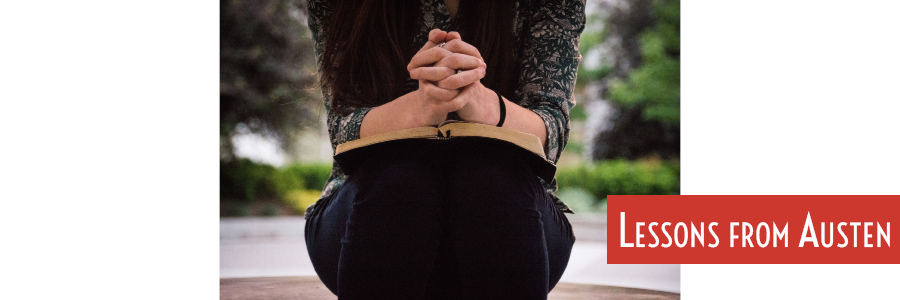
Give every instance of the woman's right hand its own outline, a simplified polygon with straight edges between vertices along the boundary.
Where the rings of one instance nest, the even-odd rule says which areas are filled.
[[[448,113],[459,110],[466,105],[465,99],[455,97],[460,93],[460,88],[480,79],[484,76],[486,66],[480,58],[464,54],[455,53],[437,46],[448,38],[448,33],[435,28],[429,34],[429,40],[417,53],[411,60],[408,66],[411,78],[419,80],[419,88],[416,92],[418,96],[418,101],[410,101],[410,113],[415,120],[413,122],[421,126],[441,124],[445,119]],[[439,87],[434,83],[441,82],[444,86],[448,81],[443,80],[458,73],[460,71],[454,86],[446,86]]]

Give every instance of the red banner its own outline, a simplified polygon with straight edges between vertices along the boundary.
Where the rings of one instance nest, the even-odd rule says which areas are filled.
[[[608,196],[608,263],[613,264],[900,264],[900,248],[891,248],[891,224],[900,220],[900,196],[696,196],[685,195],[647,196],[612,196]]]

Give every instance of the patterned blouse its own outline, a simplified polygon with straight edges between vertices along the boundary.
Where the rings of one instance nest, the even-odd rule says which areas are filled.
[[[577,69],[581,56],[578,50],[580,34],[584,28],[585,16],[584,0],[524,0],[516,2],[515,32],[515,44],[519,50],[518,62],[520,73],[514,98],[510,100],[534,112],[543,119],[547,133],[546,155],[553,163],[557,162],[567,142],[569,134],[569,111],[576,104],[572,96],[575,83]],[[323,88],[328,128],[333,151],[338,144],[359,139],[361,122],[372,107],[349,107],[350,114],[342,116],[331,109],[329,92]],[[443,0],[421,0],[421,27],[416,37],[417,49],[426,43],[429,31],[436,28],[448,31],[451,27],[451,18]],[[308,0],[309,26],[315,41],[315,51],[320,64],[326,30],[332,15],[331,1],[326,0]],[[347,177],[335,162],[331,174],[323,190],[322,197],[327,197],[343,184]],[[573,213],[556,195],[557,184],[555,179],[549,183],[541,181],[562,212]],[[405,93],[418,89],[418,80],[408,79]],[[311,212],[314,206],[307,208],[307,213]]]

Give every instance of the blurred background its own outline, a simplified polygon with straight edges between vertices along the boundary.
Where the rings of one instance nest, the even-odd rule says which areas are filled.
[[[220,73],[220,203],[221,277],[285,276],[312,275],[302,238],[302,215],[306,207],[317,200],[331,169],[331,150],[320,89],[314,87],[317,78],[312,36],[307,26],[306,0],[222,0],[221,5]],[[680,155],[680,2],[676,0],[588,0],[586,27],[581,37],[580,50],[583,56],[575,92],[576,105],[570,114],[571,138],[558,164],[559,195],[576,213],[569,216],[578,238],[572,260],[563,281],[639,287],[676,292],[680,290],[678,265],[605,265],[606,195],[659,194],[679,194]]]

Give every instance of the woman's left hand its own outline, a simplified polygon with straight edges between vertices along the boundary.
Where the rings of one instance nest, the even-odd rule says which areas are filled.
[[[458,116],[465,121],[491,125],[495,125],[499,122],[500,114],[500,105],[495,92],[481,84],[480,79],[484,77],[485,68],[481,69],[462,70],[458,73],[436,83],[438,87],[446,89],[460,89],[460,93],[456,97],[466,103],[464,107],[457,111]],[[476,57],[483,62],[483,59],[478,49],[462,40],[458,32],[449,32],[446,38],[447,41],[443,48],[455,53]]]

